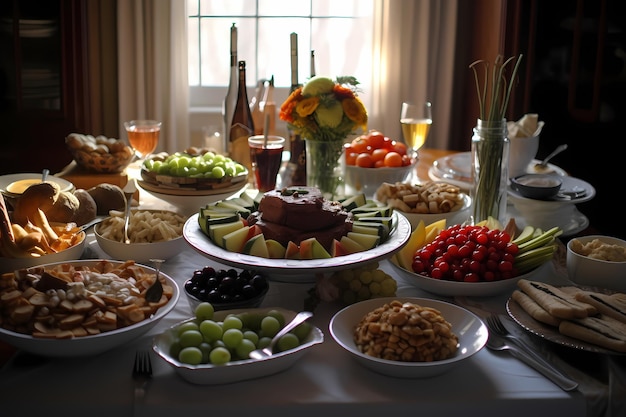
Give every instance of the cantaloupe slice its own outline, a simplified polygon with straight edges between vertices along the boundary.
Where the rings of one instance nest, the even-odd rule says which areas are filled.
[[[300,242],[300,259],[327,259],[332,257],[315,237],[311,237]]]
[[[269,254],[265,239],[263,234],[259,234],[254,236],[249,240],[245,244],[242,250],[242,253],[265,258],[269,258]]]
[[[285,259],[300,259],[300,255],[299,246],[290,240],[287,245],[285,255]]]

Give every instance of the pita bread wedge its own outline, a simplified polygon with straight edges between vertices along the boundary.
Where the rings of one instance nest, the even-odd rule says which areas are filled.
[[[562,321],[559,326],[559,332],[565,335],[581,340],[609,349],[619,352],[626,353],[626,324],[602,314],[594,317],[587,317],[582,319],[566,320]]]
[[[518,286],[521,290],[549,313],[554,316],[563,319],[583,318],[592,315],[597,314],[597,309],[591,305],[577,300],[573,294],[563,291],[556,287],[542,282],[519,279]]]
[[[626,323],[626,298],[624,294],[620,293],[616,293],[611,295],[590,291],[582,291],[576,294],[576,299],[595,306],[598,311],[599,312],[615,319],[623,323]]]
[[[514,290],[512,294],[512,298],[520,305],[520,307],[536,320],[549,325],[553,326],[558,327],[562,320],[554,316],[549,313],[542,307],[538,304],[530,297],[520,290]]]

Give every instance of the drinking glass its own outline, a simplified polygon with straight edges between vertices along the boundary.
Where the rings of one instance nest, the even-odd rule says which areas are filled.
[[[123,123],[127,132],[129,143],[139,158],[144,159],[150,154],[154,152],[158,144],[161,126],[161,122],[153,120],[133,120]]]
[[[427,102],[418,104],[407,102],[402,102],[401,115],[400,121],[405,144],[409,147],[416,153],[424,144],[427,138],[432,122],[432,106],[430,102],[426,101]]]
[[[250,153],[250,157],[255,184],[258,190],[262,192],[272,191],[276,186],[277,177],[282,161],[282,155],[284,148],[285,141],[284,137],[274,136],[255,135],[248,138]]]

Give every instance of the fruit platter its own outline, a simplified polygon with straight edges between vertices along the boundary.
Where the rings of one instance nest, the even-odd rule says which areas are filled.
[[[336,202],[325,202],[327,214],[319,215],[315,212],[310,212],[304,217],[297,210],[303,209],[299,197],[278,195],[289,190],[282,189],[252,196],[244,192],[239,196],[208,204],[187,220],[183,229],[183,236],[194,249],[208,258],[230,266],[270,272],[280,280],[310,282],[315,274],[345,269],[362,262],[373,262],[384,259],[398,251],[407,241],[411,233],[410,221],[389,207],[369,200],[361,193]],[[296,219],[292,225],[275,225],[270,220],[269,212],[275,213],[278,219]],[[342,220],[336,221],[337,212],[350,218],[351,226],[349,230],[343,229]],[[316,228],[310,231],[291,230],[302,226],[303,217]],[[300,193],[312,193],[305,198],[315,201],[318,189],[299,189]],[[261,211],[267,201],[288,202],[282,206],[271,206],[271,210]],[[320,222],[336,222],[326,228],[319,228]],[[294,207],[295,212],[285,214],[282,209]],[[298,244],[286,240],[293,234],[299,238],[293,238]]]
[[[223,155],[209,151],[190,148],[183,152],[177,152],[172,154],[160,153],[149,158],[142,164],[141,177],[144,182],[160,189],[187,190],[220,190],[239,185],[247,179],[248,171],[243,165]]]

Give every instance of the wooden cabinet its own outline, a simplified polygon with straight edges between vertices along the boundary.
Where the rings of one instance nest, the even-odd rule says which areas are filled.
[[[88,132],[89,101],[87,92],[88,74],[86,66],[85,23],[85,2],[78,0],[6,0],[0,3],[0,103],[0,174],[23,172],[39,172],[45,168],[56,173],[72,160],[64,145],[65,136],[73,131]]]

